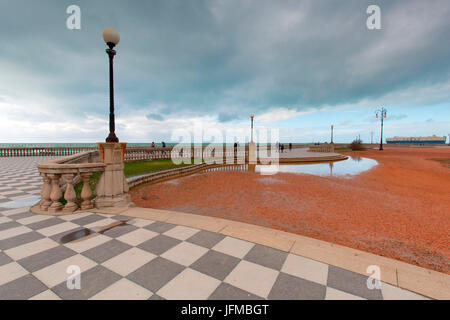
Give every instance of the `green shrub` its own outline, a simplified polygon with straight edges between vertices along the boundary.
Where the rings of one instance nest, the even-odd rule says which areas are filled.
[[[364,146],[363,148],[362,140],[358,139],[355,139],[349,146],[349,148],[353,151],[358,151],[365,150]]]

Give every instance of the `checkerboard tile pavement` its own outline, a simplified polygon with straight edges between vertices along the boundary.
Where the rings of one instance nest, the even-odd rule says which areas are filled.
[[[0,158],[0,204],[2,203],[30,197],[35,195],[39,195],[42,182],[42,180],[37,169],[36,164],[47,161],[58,157],[46,156],[44,157],[16,157]]]
[[[226,299],[351,299],[422,298],[418,295],[383,283],[381,290],[369,290],[366,284],[367,278],[358,274],[302,257],[219,234],[176,225],[135,218],[92,213],[83,213],[59,217],[34,215],[25,208],[0,211],[0,299]],[[62,243],[65,235],[84,234],[84,230],[109,225],[118,220],[127,222],[102,233],[93,233],[82,240]],[[68,289],[67,283],[69,266],[78,266],[81,271],[81,289]]]
[[[339,268],[267,247],[219,234],[187,227],[142,219],[86,212],[60,217],[37,215],[29,212],[29,207],[11,209],[0,207],[0,299],[222,299],[226,300],[237,299],[424,299],[420,295],[383,283],[382,289],[369,290],[366,285],[367,277]],[[38,176],[36,172],[19,168],[34,165],[40,160],[4,163],[0,160],[0,187],[11,186],[15,173],[19,176],[24,173]],[[81,239],[67,242],[70,237],[87,234],[86,230],[96,230],[119,220],[125,223],[99,233],[94,232]],[[67,283],[73,271],[71,265],[80,269],[80,289],[69,289]]]

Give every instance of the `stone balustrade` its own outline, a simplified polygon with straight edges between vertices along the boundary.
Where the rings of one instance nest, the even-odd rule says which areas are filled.
[[[231,158],[236,157],[235,152],[233,147],[224,147],[207,145],[209,146],[191,148],[187,147],[182,148],[170,146],[165,148],[159,147],[127,147],[125,154],[124,161],[128,162],[154,160],[174,158],[203,158],[216,157]],[[63,156],[77,155],[86,151],[95,151],[98,147],[14,147],[10,148],[0,148],[0,157],[16,157],[39,156]],[[237,153],[237,157],[241,157],[245,153],[246,158],[248,155],[248,146],[238,148]],[[306,147],[303,145],[292,145],[293,149]],[[258,145],[255,149],[259,149]]]
[[[235,151],[233,147],[223,148],[218,146],[188,147],[168,147],[164,148],[158,147],[154,148],[148,147],[135,147],[127,148],[124,160],[127,162],[144,161],[166,159],[177,159],[184,158],[193,159],[224,158],[222,159],[237,157],[239,158],[248,156],[248,148],[241,147]]]
[[[309,151],[312,152],[333,153],[334,153],[335,149],[334,143],[329,143],[331,144],[326,143],[325,144],[315,145],[309,146]]]
[[[93,204],[91,200],[92,192],[89,183],[91,175],[95,172],[103,172],[105,169],[105,164],[98,161],[99,156],[97,151],[89,151],[74,155],[42,163],[37,166],[43,180],[43,184],[41,190],[41,201],[31,209],[37,213],[60,214],[68,214],[72,213],[80,208],[84,210],[93,208]],[[80,177],[83,183],[80,199],[77,199],[74,187],[77,176]],[[64,205],[61,200],[66,200]]]
[[[127,147],[124,160],[126,162],[131,162],[151,160],[170,159],[171,157],[171,153],[172,147],[165,147],[167,148],[157,147],[153,148],[149,147]]]
[[[0,148],[0,157],[16,157],[39,156],[67,156],[76,154],[81,152],[95,150],[98,148],[94,147],[12,147],[10,148]]]

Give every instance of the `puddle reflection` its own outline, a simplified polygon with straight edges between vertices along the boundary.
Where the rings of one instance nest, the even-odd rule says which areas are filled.
[[[255,171],[263,174],[276,174],[277,170],[283,173],[294,173],[309,174],[321,176],[333,176],[352,175],[356,175],[362,172],[369,170],[378,164],[376,160],[360,157],[350,157],[349,159],[340,161],[308,164],[281,165],[277,167],[258,165],[256,166]]]

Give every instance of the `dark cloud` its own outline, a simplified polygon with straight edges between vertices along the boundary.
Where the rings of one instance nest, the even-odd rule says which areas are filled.
[[[0,48],[0,95],[15,99],[26,98],[51,112],[60,112],[81,118],[88,114],[106,115],[108,111],[108,66],[100,31],[106,27],[115,27],[122,36],[115,62],[117,116],[146,109],[152,102],[164,105],[163,115],[205,115],[218,116],[220,122],[234,121],[240,114],[259,113],[278,107],[300,109],[356,103],[410,90],[413,94],[417,87],[434,87],[447,82],[450,74],[450,18],[450,4],[447,0],[425,1],[378,0],[382,15],[382,30],[369,31],[366,27],[366,8],[374,1],[360,0],[335,1],[331,0],[257,0],[249,1],[227,0],[160,0],[127,2],[106,0],[52,1],[3,0],[0,5],[0,34],[2,41]],[[82,30],[68,30],[65,25],[67,5],[79,4],[82,15]]]

